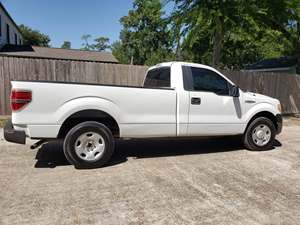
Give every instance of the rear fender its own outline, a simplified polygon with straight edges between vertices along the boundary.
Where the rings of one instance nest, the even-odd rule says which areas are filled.
[[[119,124],[121,120],[121,112],[118,106],[111,101],[102,98],[96,97],[83,97],[81,98],[77,98],[69,101],[65,103],[60,107],[58,109],[55,113],[55,117],[58,124],[62,124],[66,119],[75,113],[80,111],[87,110],[99,110],[104,112],[112,116],[117,122]]]

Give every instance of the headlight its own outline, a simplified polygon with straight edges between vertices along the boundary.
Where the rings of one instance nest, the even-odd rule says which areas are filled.
[[[282,112],[282,108],[280,103],[278,103],[277,108],[280,113]]]

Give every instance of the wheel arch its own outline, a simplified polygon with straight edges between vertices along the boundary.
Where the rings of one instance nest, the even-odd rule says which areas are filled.
[[[248,122],[246,128],[244,132],[246,132],[246,131],[253,120],[254,121],[256,118],[263,117],[270,119],[274,125],[277,131],[278,129],[278,127],[276,115],[275,116],[272,112],[268,111],[260,111],[262,112],[258,112],[252,116],[250,120]]]
[[[120,137],[120,129],[117,120],[112,116],[106,112],[101,110],[95,109],[88,109],[86,110],[81,110],[74,113],[65,119],[60,128],[57,138],[64,138],[69,131],[69,130],[80,123],[88,121],[95,121],[103,124],[108,127],[112,133],[114,137]]]

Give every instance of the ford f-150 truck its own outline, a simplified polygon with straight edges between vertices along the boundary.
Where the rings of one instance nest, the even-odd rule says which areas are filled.
[[[101,166],[108,162],[114,151],[114,143],[116,138],[143,138],[188,137],[225,135],[241,135],[245,147],[251,150],[265,150],[271,148],[276,134],[280,133],[282,128],[281,105],[277,99],[258,94],[243,91],[227,78],[215,69],[204,65],[180,62],[169,62],[160,64],[150,68],[147,73],[142,87],[91,84],[38,81],[12,81],[11,99],[12,119],[4,128],[4,137],[8,141],[25,145],[26,137],[40,140],[39,144],[54,139],[64,139],[63,149],[67,160],[78,168],[89,168]]]

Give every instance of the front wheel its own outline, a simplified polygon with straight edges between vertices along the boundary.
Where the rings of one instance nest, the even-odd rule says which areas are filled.
[[[250,150],[262,151],[263,150],[268,150],[272,148],[275,138],[276,133],[276,129],[273,122],[269,119],[264,117],[259,117],[252,121],[245,132],[243,137],[243,141],[246,148]]]
[[[66,136],[64,143],[64,153],[68,161],[72,164],[77,168],[96,168],[100,167],[104,165],[108,162],[112,155],[114,151],[114,139],[112,134],[110,130],[104,125],[100,123],[96,122],[84,122],[77,125],[70,130]]]

